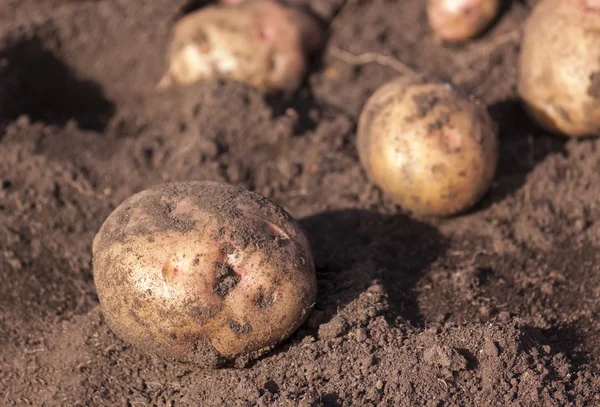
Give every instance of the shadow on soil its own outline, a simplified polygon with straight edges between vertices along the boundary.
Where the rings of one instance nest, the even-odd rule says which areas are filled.
[[[361,210],[341,210],[324,213],[304,219],[301,223],[307,232],[314,251],[319,290],[316,308],[328,314],[333,313],[360,295],[376,280],[382,283],[388,294],[391,307],[390,316],[393,321],[399,318],[410,321],[413,325],[422,326],[423,322],[414,288],[426,268],[444,253],[447,247],[447,241],[434,227],[411,219],[404,215],[386,216],[373,211]]]
[[[499,126],[500,148],[498,167],[493,187],[483,200],[472,211],[476,211],[503,200],[525,184],[528,174],[550,154],[566,154],[565,144],[567,139],[563,137],[548,134],[534,124],[523,109],[519,101],[515,100],[510,100],[493,104],[489,109],[490,114]]]
[[[209,5],[217,4],[217,0],[189,0],[180,10],[176,18],[177,20],[185,15],[196,11]]]
[[[51,51],[45,48],[37,37],[17,39],[5,47],[0,49],[0,119],[13,119],[21,115],[28,115],[32,121],[40,121],[50,124],[62,125],[73,118],[81,128],[102,131],[114,112],[114,104],[104,96],[101,86],[93,81],[78,78],[74,71]]]
[[[564,354],[568,359],[573,368],[577,370],[581,367],[591,362],[589,355],[581,350],[584,340],[575,327],[571,326],[564,326],[545,329],[529,326],[521,328],[523,335],[521,342],[521,351],[528,352],[534,349],[538,349],[538,352],[548,352],[553,355]],[[551,373],[556,377],[552,378],[559,380],[564,377],[556,372]]]
[[[342,405],[342,400],[336,394],[328,393],[330,394],[323,395],[319,401],[312,404],[312,407],[341,407]]]

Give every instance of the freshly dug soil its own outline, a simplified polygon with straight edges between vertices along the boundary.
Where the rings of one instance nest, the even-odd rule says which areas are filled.
[[[481,38],[459,47],[437,44],[427,26],[423,0],[353,0],[337,15],[341,0],[292,1],[310,7],[325,20],[333,20],[327,45],[301,90],[291,98],[265,96],[243,84],[215,82],[157,93],[153,90],[164,70],[169,29],[181,14],[203,4],[181,0],[132,1],[128,0],[0,0],[0,399],[3,406],[479,406],[600,406],[600,199],[600,140],[568,140],[543,133],[526,117],[516,97],[515,80],[521,26],[533,2],[509,1],[500,20]],[[213,180],[245,186],[279,203],[302,223],[313,245],[318,275],[318,301],[308,321],[278,349],[242,368],[211,370],[145,355],[116,337],[108,328],[99,309],[91,272],[91,242],[103,221],[119,203],[136,192],[164,181]],[[492,191],[468,214],[444,220],[418,219],[406,215],[367,180],[355,152],[355,127],[361,107],[373,90],[400,73],[382,63],[353,65],[344,50],[356,55],[371,52],[394,57],[416,70],[454,81],[460,88],[481,98],[500,125],[501,162]]]

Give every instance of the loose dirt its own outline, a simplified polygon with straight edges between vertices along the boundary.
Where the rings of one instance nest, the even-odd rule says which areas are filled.
[[[520,30],[533,2],[509,1],[501,18],[483,37],[460,47],[436,43],[427,25],[423,0],[354,2],[335,18],[327,45],[301,90],[293,98],[267,97],[243,84],[216,82],[156,93],[154,89],[166,67],[165,52],[170,27],[183,12],[202,5],[178,0],[132,1],[0,0],[0,399],[5,406],[331,406],[600,406],[600,220],[600,140],[568,140],[546,134],[531,123],[517,101],[515,82]],[[303,224],[313,245],[318,274],[319,299],[310,318],[288,341],[243,369],[209,370],[144,355],[111,333],[100,312],[91,273],[91,242],[103,221],[119,203],[136,192],[164,181],[211,180],[242,185],[279,203]],[[493,188],[476,208],[464,215],[444,220],[418,219],[405,214],[368,181],[355,153],[355,128],[362,105],[376,88],[400,74],[392,67],[374,63],[354,65],[340,59],[336,48],[356,55],[371,52],[393,57],[413,69],[451,81],[484,101],[500,127],[501,159]],[[330,20],[341,1],[298,1]]]

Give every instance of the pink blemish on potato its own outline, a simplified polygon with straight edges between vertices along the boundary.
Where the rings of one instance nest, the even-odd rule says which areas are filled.
[[[462,140],[459,134],[455,132],[446,130],[439,130],[431,133],[431,137],[434,139],[438,138],[440,145],[444,147],[444,149],[450,152],[455,152],[461,148],[463,144]]]
[[[189,213],[193,211],[194,205],[191,201],[187,199],[184,199],[177,203],[177,204],[173,210],[170,213],[171,216],[184,215],[188,214]]]
[[[272,42],[275,38],[276,34],[276,30],[271,26],[268,26],[268,25],[261,28],[259,33],[260,39],[266,42]]]
[[[589,9],[597,11],[600,11],[600,0],[584,0],[584,6]]]
[[[479,16],[477,12],[470,6],[465,6],[462,10],[462,14],[467,18],[470,23],[475,24],[479,18]]]
[[[162,276],[164,281],[169,282],[182,270],[179,266],[177,257],[171,256],[165,262],[162,268]]]

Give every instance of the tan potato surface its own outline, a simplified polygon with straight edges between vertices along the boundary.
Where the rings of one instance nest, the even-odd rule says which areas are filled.
[[[322,34],[319,25],[313,18],[298,10],[280,4],[271,0],[257,0],[231,5],[206,7],[183,17],[173,28],[168,58],[169,69],[157,87],[162,90],[176,84],[185,85],[219,78],[247,83],[266,92],[292,92],[299,87],[306,73],[309,55],[320,43]]]
[[[418,76],[405,76],[388,83],[375,92],[367,102],[360,117],[358,128],[357,143],[359,157],[369,176],[382,190],[405,208],[416,214],[436,216],[445,216],[463,211],[477,202],[487,191],[494,177],[498,158],[498,143],[496,128],[485,107],[478,102],[462,96],[450,85],[428,81]]]
[[[139,193],[126,200],[106,219],[93,242],[93,263],[94,279],[103,312],[111,329],[123,339],[146,352],[177,360],[197,363],[206,366],[216,366],[239,357],[250,358],[285,339],[305,320],[316,298],[315,272],[308,241],[298,224],[281,208],[259,195],[237,187],[210,182],[188,182],[161,185]]]
[[[600,135],[600,3],[596,0],[543,0],[538,3],[526,23],[521,49],[518,88],[519,93],[532,117],[544,128],[553,132],[575,137]]]
[[[458,42],[470,39],[478,35],[488,28],[492,22],[496,19],[499,11],[499,0],[428,0],[427,11],[429,23],[436,34],[440,39],[450,42]]]

